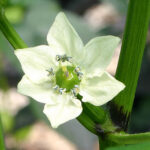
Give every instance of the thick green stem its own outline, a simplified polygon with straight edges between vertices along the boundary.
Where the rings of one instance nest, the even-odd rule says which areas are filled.
[[[27,46],[25,43],[20,37],[14,29],[11,24],[10,24],[5,16],[3,8],[0,6],[0,29],[3,33],[7,39],[13,47],[15,49],[24,48],[28,47]]]
[[[135,94],[136,89],[142,60],[142,56],[143,56],[146,39],[150,14],[150,0],[130,0],[129,3],[127,19],[125,29],[120,57],[118,67],[117,66],[116,78],[125,84],[126,86],[125,90],[118,95],[113,101],[111,104],[111,112],[112,118],[114,122],[125,130],[127,126],[129,117],[131,112]]]
[[[2,125],[1,116],[0,119],[0,150],[5,150],[4,138],[3,133]]]

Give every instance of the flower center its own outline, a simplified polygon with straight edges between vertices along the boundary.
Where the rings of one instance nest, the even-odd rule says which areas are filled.
[[[57,71],[55,75],[56,80],[56,84],[61,88],[66,89],[66,92],[70,92],[76,85],[79,85],[81,80],[79,79],[78,75],[75,71],[75,67],[71,66],[64,66],[60,67]]]
[[[83,72],[82,74],[80,67],[73,64],[72,57],[68,56],[65,54],[63,55],[56,55],[56,61],[59,62],[59,70],[58,68],[56,72],[54,72],[53,68],[48,68],[50,69],[46,70],[48,72],[48,76],[52,76],[53,87],[54,91],[60,94],[63,94],[65,92],[69,92],[75,96],[76,97],[78,95],[79,91],[79,85],[83,76]]]

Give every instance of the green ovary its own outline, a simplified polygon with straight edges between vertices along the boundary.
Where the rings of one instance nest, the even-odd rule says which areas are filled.
[[[56,84],[61,88],[67,89],[66,90],[66,92],[70,92],[72,88],[73,89],[75,86],[75,85],[79,85],[80,83],[80,81],[77,75],[74,70],[75,68],[76,67],[68,66],[63,66],[61,67],[57,70],[56,74],[55,78],[56,76]]]

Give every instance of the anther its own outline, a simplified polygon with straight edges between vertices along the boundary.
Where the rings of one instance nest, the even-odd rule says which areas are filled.
[[[65,55],[67,54],[63,55],[61,59],[62,59],[62,63],[63,62],[67,61],[67,55]]]
[[[56,55],[56,59],[57,61],[61,61],[62,56],[60,55]]]
[[[77,73],[80,72],[80,67],[76,67],[74,71]]]
[[[81,71],[80,67],[76,67],[75,70],[74,70],[77,75],[79,79],[80,81],[83,75],[83,73]]]
[[[83,73],[82,72],[78,72],[77,75],[80,81],[82,79]]]
[[[54,75],[54,73],[53,68],[51,68],[45,71],[48,71],[49,74],[47,75]]]
[[[65,54],[63,55],[56,55],[56,60],[59,61],[63,62],[67,61],[71,63],[72,61],[72,57],[68,56]]]
[[[67,56],[67,58],[66,58],[68,62],[72,63],[72,58],[73,57]]]
[[[62,94],[64,90],[63,88],[59,88],[59,93]]]
[[[77,85],[76,84],[72,90],[71,89],[72,94],[76,97],[79,92],[79,86]]]
[[[57,85],[52,88],[56,91],[58,91],[59,87],[58,85]]]
[[[64,94],[62,93],[66,91],[66,89],[65,88],[61,88],[57,85],[53,87],[54,90],[60,94]]]
[[[77,85],[73,86],[76,88],[79,88],[79,86]]]

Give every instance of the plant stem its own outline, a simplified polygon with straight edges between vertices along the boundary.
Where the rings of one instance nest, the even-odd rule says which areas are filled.
[[[89,116],[84,113],[82,113],[77,119],[81,124],[91,132],[94,134],[97,134],[96,127],[95,123],[93,122],[91,118],[87,117]]]
[[[148,25],[150,16],[150,0],[130,0],[129,2],[127,18],[125,29],[120,57],[118,67],[117,66],[116,79],[117,79],[124,83],[126,86],[125,90],[120,93],[113,101],[111,104],[111,110],[110,110],[112,117],[113,121],[119,126],[126,130],[128,123],[129,117],[131,112],[136,90],[139,74],[142,61],[142,56],[143,56],[146,39],[148,29]]]
[[[102,124],[106,121],[106,117],[107,113],[103,110],[104,109],[98,106],[95,106],[89,103],[82,103],[82,105],[84,113],[86,113],[95,123],[99,123]]]
[[[109,135],[105,138],[108,140],[110,140],[116,143],[121,144],[133,144],[149,141],[150,143],[150,132],[145,132],[147,133],[132,134],[121,133],[117,133],[107,134]]]
[[[100,138],[99,136],[99,150],[105,150],[107,147],[107,141],[106,140],[102,140],[101,136]]]
[[[28,47],[27,46],[25,43],[20,37],[14,29],[11,24],[10,24],[5,16],[3,8],[0,6],[0,29],[3,33],[7,39],[13,47],[15,49],[24,48]]]
[[[0,150],[5,150],[4,138],[3,133],[2,125],[1,116],[0,119]]]
[[[109,147],[113,147],[113,146],[117,145],[117,144],[113,142],[108,140],[109,139],[103,139],[103,137],[99,137],[99,150],[105,150]]]

